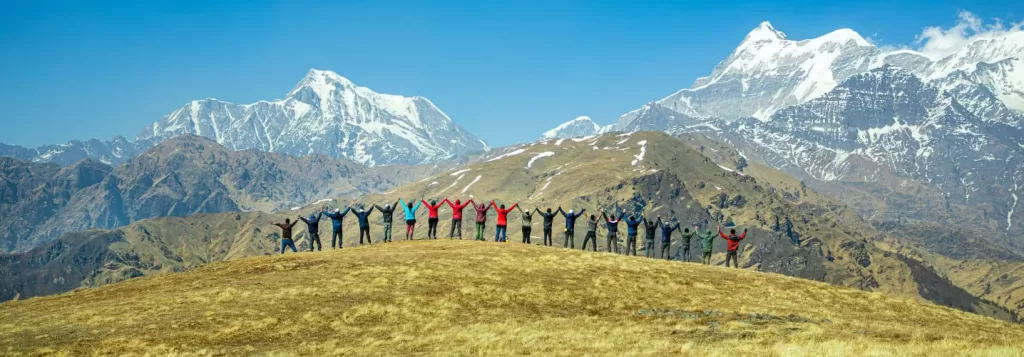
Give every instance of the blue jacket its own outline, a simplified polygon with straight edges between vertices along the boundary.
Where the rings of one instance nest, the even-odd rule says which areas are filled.
[[[670,241],[671,239],[671,235],[674,231],[680,227],[680,223],[677,223],[673,226],[670,227],[668,224],[663,223],[661,228],[663,241]]]
[[[350,211],[351,207],[349,207],[342,211],[337,213],[325,213],[324,215],[332,219],[333,228],[336,231],[342,228],[344,218],[345,218],[346,214]]]
[[[298,217],[307,224],[307,228],[308,232],[312,234],[314,233],[318,233],[319,227],[319,222],[322,216],[323,212],[318,212],[316,215],[312,215],[310,220],[304,217]]]
[[[627,225],[627,234],[632,236],[633,235],[637,235],[638,231],[638,226],[643,222],[640,220],[635,220],[631,217],[627,217],[625,221]]]
[[[369,226],[368,219],[369,215],[374,211],[374,207],[369,208],[371,209],[362,212],[356,211],[352,212],[357,217],[360,228],[364,228]]]
[[[421,205],[422,201],[416,203],[412,209],[410,209],[403,199],[399,198],[399,202],[405,213],[405,218],[407,221],[416,219],[415,213]]]
[[[571,214],[560,209],[559,208],[559,212],[564,216],[565,220],[565,228],[568,230],[573,230],[575,226],[576,219],[583,215],[586,209],[582,209],[580,212]]]

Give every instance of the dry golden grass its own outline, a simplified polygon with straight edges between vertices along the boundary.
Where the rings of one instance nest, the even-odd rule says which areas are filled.
[[[773,274],[509,243],[437,240],[399,242],[326,252],[250,258],[213,264],[189,272],[142,278],[70,294],[0,303],[0,355],[271,355],[551,355],[838,356],[842,355],[909,356],[962,355],[1017,356],[1024,354],[1024,327],[942,307]]]

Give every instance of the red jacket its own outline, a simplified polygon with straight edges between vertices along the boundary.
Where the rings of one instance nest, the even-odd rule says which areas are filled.
[[[505,209],[502,209],[496,205],[494,201],[492,200],[491,206],[494,206],[496,211],[498,215],[497,222],[497,226],[507,226],[507,213],[513,210],[517,207],[518,203],[514,204],[510,207]]]
[[[476,222],[481,223],[482,223],[486,222],[487,212],[490,208],[491,207],[486,204],[482,204],[478,205],[475,205],[475,209],[477,214],[476,218]]]
[[[428,203],[427,201],[423,200],[421,200],[424,206],[428,207],[428,218],[434,218],[434,219],[438,218],[438,209],[444,204],[443,202],[433,206]]]
[[[745,231],[739,236],[731,235],[731,238],[725,234],[719,229],[719,236],[727,241],[727,251],[734,251],[738,250],[739,244],[741,240],[745,239],[747,231]]]
[[[453,212],[452,213],[452,218],[454,219],[461,220],[463,213],[463,209],[469,205],[474,201],[472,200],[459,204],[455,204],[451,202],[446,198],[443,202],[448,204],[451,208]]]

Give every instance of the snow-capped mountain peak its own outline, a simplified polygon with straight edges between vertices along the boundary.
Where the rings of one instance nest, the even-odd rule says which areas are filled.
[[[786,40],[786,34],[775,29],[770,22],[764,21],[757,27],[748,33],[744,39],[744,43],[748,42],[771,41]]]
[[[21,152],[20,157],[41,161],[53,161],[66,164],[88,157],[116,163],[129,159],[153,145],[182,134],[192,134],[207,137],[232,150],[252,149],[296,155],[323,154],[338,158],[343,157],[368,165],[391,164],[417,164],[448,159],[458,155],[490,150],[486,144],[466,131],[426,98],[377,93],[369,88],[360,86],[332,71],[311,69],[283,99],[243,104],[235,104],[211,98],[191,101],[146,128],[131,143],[117,142],[74,142],[67,144],[75,147],[53,146]]]
[[[567,138],[580,137],[600,134],[608,131],[609,127],[602,127],[595,122],[588,116],[580,116],[543,133],[540,139]]]

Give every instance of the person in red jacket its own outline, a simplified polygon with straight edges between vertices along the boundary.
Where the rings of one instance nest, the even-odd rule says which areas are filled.
[[[484,237],[483,235],[485,228],[485,226],[488,210],[492,207],[487,204],[474,204],[474,208],[476,212],[476,240],[480,241],[484,241]]]
[[[435,199],[429,202],[429,203],[422,199],[422,203],[428,208],[428,239],[437,239],[437,227],[439,218],[438,217],[439,208],[443,206],[443,202],[438,204]]]
[[[463,213],[463,209],[467,206],[473,203],[472,199],[462,204],[458,198],[454,203],[445,198],[443,202],[448,204],[452,210],[452,222],[448,238],[458,237],[461,241],[462,226],[461,225]]]
[[[733,267],[738,269],[738,254],[739,242],[745,238],[748,230],[744,229],[743,234],[739,236],[736,235],[735,229],[730,229],[730,234],[728,235],[724,234],[719,225],[718,230],[719,236],[727,241],[726,263],[726,267],[729,267],[730,257],[733,261]]]
[[[518,203],[514,203],[512,206],[506,209],[503,204],[495,209],[498,215],[497,220],[495,242],[506,242],[507,224],[507,214],[513,210],[517,208]],[[495,206],[495,203],[492,199],[491,207]]]

